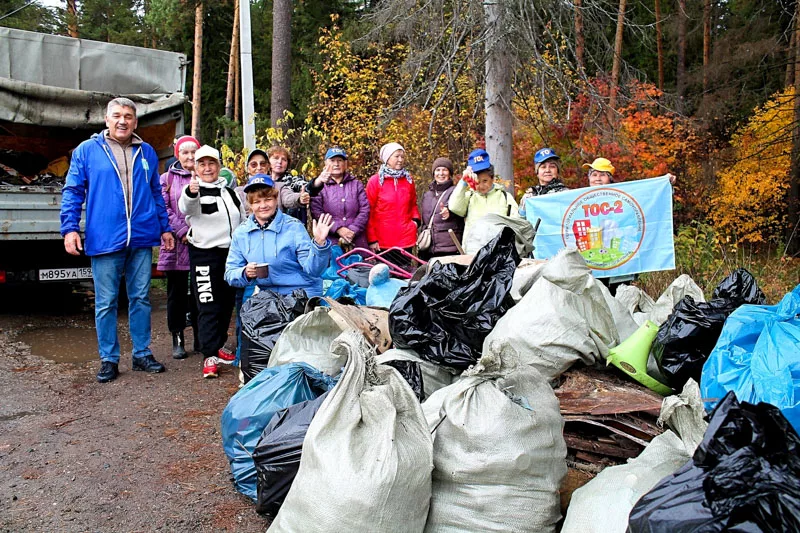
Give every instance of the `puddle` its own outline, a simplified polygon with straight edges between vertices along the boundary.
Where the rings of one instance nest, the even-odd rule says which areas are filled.
[[[27,411],[23,411],[8,415],[4,415],[0,416],[0,422],[10,421],[18,419],[35,414],[34,412]]]
[[[30,329],[21,333],[14,340],[24,343],[30,347],[31,354],[45,358],[58,363],[76,363],[98,360],[96,331],[92,328],[81,328],[66,326],[59,327],[47,327]],[[130,342],[125,334],[120,334],[121,353],[130,352]]]

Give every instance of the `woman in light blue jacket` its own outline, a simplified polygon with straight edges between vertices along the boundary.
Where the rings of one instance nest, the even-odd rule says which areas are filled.
[[[233,287],[256,286],[283,294],[288,294],[297,289],[304,289],[309,297],[322,295],[322,273],[329,264],[331,252],[327,236],[332,224],[331,215],[325,214],[313,222],[313,242],[302,223],[278,210],[278,193],[270,176],[259,174],[250,179],[244,189],[253,212],[244,223],[235,230],[226,263],[225,279]],[[267,273],[255,266],[262,263],[268,263]]]

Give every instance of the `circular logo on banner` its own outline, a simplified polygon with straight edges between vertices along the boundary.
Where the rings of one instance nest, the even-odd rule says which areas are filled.
[[[609,270],[619,267],[631,259],[638,251],[645,234],[645,219],[642,209],[633,197],[617,189],[604,187],[591,189],[576,198],[566,211],[562,221],[562,238],[565,246],[577,248],[590,268],[597,270]]]

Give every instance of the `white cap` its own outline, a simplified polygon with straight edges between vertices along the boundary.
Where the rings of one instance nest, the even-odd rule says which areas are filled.
[[[221,163],[220,155],[219,151],[212,147],[208,145],[204,145],[199,148],[195,151],[194,157],[195,161],[199,161],[202,157],[210,157],[214,159],[219,163]]]

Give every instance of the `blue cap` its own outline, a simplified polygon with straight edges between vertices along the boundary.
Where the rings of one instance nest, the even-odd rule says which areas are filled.
[[[348,157],[346,153],[342,148],[338,147],[333,147],[328,149],[325,155],[325,160],[329,159],[333,157],[341,157],[347,161]]]
[[[560,158],[552,148],[542,148],[535,153],[534,158],[534,164],[540,164],[550,159],[555,159],[560,160]]]
[[[467,164],[471,168],[473,172],[479,172],[488,169],[492,166],[489,155],[484,149],[476,149],[469,154]]]
[[[274,187],[274,183],[270,175],[264,174],[257,174],[250,178],[244,188],[244,192],[248,192],[253,189],[261,186],[266,187]]]

